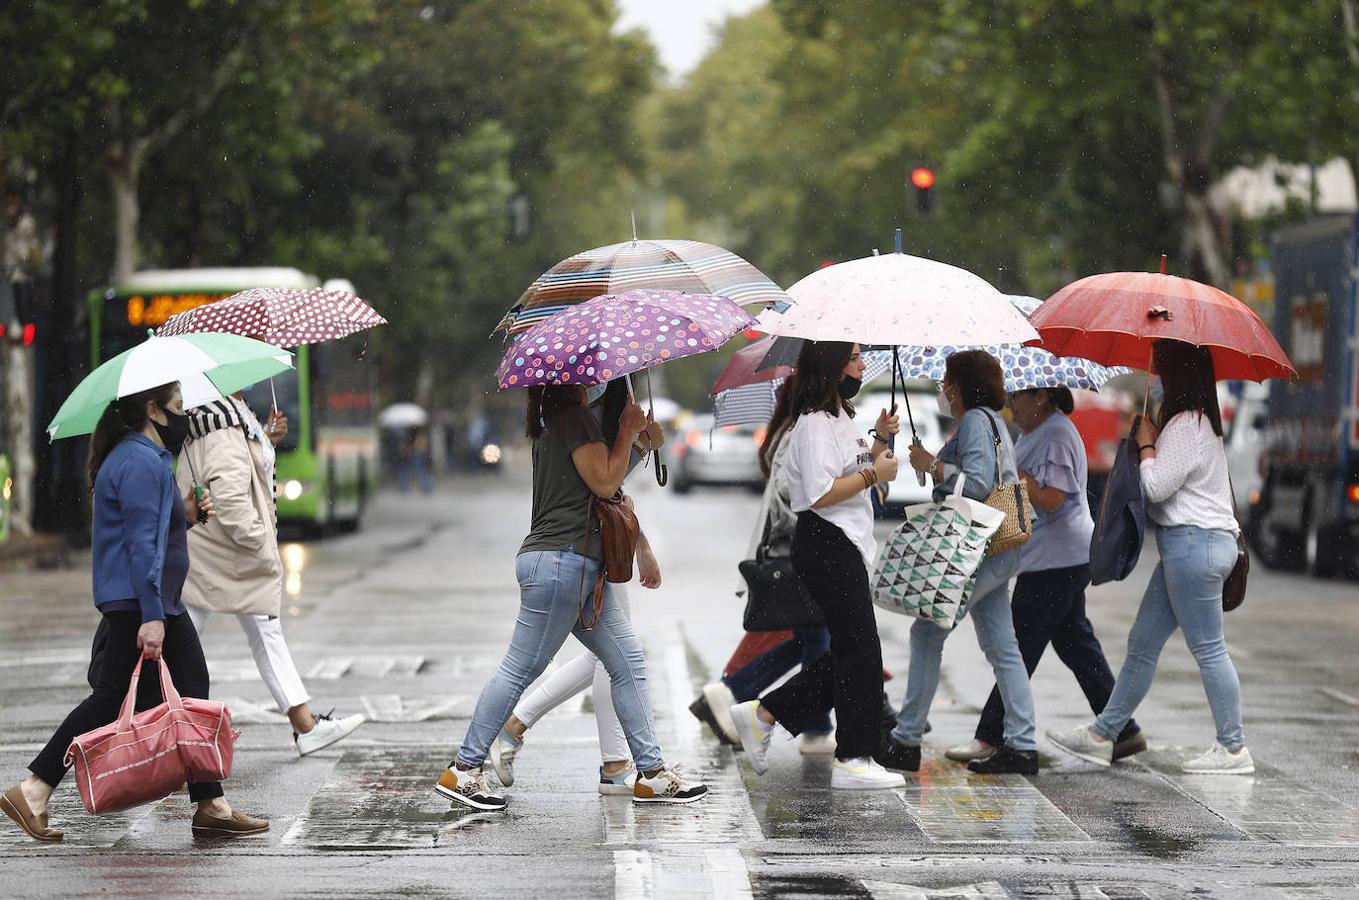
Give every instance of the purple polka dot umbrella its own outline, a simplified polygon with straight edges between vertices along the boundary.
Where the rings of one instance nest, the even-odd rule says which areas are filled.
[[[386,324],[386,320],[369,305],[352,293],[337,290],[265,287],[249,289],[221,300],[174,315],[157,332],[158,337],[204,332],[221,332],[257,338],[279,347],[293,347],[336,340],[378,325]]]
[[[756,321],[734,302],[722,296],[642,289],[615,295],[603,295],[576,305],[530,327],[507,347],[496,373],[500,389],[540,385],[573,384],[599,384],[676,359],[714,350]]]

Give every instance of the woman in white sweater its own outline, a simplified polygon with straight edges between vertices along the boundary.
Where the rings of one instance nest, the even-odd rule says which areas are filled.
[[[1222,589],[1236,562],[1238,525],[1233,511],[1211,355],[1207,349],[1176,341],[1161,341],[1155,347],[1152,366],[1163,382],[1164,398],[1159,417],[1160,431],[1144,419],[1137,432],[1141,474],[1150,518],[1156,523],[1159,558],[1129,636],[1127,655],[1108,704],[1094,722],[1065,733],[1048,732],[1049,740],[1076,756],[1110,766],[1114,741],[1150,688],[1162,646],[1178,627],[1197,662],[1216,727],[1216,742],[1206,753],[1183,764],[1184,772],[1204,774],[1251,774],[1255,769],[1243,735],[1239,679],[1227,649],[1223,628]]]

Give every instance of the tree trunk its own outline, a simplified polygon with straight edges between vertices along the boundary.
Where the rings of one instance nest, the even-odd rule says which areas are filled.
[[[140,174],[148,143],[143,139],[115,142],[110,152],[110,170],[115,212],[115,254],[113,280],[116,285],[126,283],[136,270],[138,265],[137,250],[139,219],[138,191]]]
[[[5,340],[0,347],[5,356],[5,369],[3,406],[4,418],[8,423],[7,444],[9,450],[13,488],[10,507],[12,532],[24,536],[32,531],[34,460],[32,426],[34,417],[31,402],[33,394],[32,361],[32,349],[19,342]]]
[[[1208,282],[1224,290],[1228,288],[1231,280],[1231,268],[1225,257],[1220,234],[1211,208],[1205,193],[1186,187],[1182,200],[1184,219],[1182,226],[1182,254],[1191,274],[1195,279]]]

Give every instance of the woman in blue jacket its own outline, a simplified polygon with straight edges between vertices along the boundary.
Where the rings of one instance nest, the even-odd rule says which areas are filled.
[[[101,619],[94,639],[90,675],[92,693],[70,712],[29,767],[32,774],[0,797],[0,808],[30,836],[42,842],[60,842],[62,833],[48,827],[47,801],[66,773],[65,755],[74,737],[116,720],[134,670],[147,657],[166,665],[182,697],[208,698],[208,671],[198,637],[179,596],[189,567],[187,531],[194,521],[213,515],[209,498],[196,502],[192,491],[181,499],[176,489],[171,460],[186,438],[188,427],[177,382],[118,399],[103,413],[92,438],[89,470],[93,496],[93,595]],[[189,783],[189,797],[198,804],[191,828],[196,836],[229,836],[267,831],[268,822],[234,810],[226,803],[220,783]],[[139,708],[160,703],[158,679],[147,678],[140,683],[155,697],[139,695]]]
[[[1014,449],[1006,425],[999,413],[1007,399],[999,360],[982,350],[957,352],[948,357],[940,395],[940,410],[958,421],[958,432],[934,457],[918,445],[911,447],[910,463],[916,470],[933,473],[935,501],[953,492],[959,475],[964,476],[963,495],[982,501],[1000,484],[1018,483]],[[985,558],[975,573],[974,587],[967,606],[979,644],[993,670],[1004,706],[1003,742],[988,758],[971,761],[967,766],[974,772],[1035,774],[1038,769],[1033,701],[1027,672],[1016,637],[1009,599],[1009,585],[1019,568],[1022,554],[1018,548]],[[897,723],[883,751],[883,766],[917,772],[921,761],[920,745],[929,708],[937,691],[944,642],[952,632],[919,618],[911,626],[908,689]]]

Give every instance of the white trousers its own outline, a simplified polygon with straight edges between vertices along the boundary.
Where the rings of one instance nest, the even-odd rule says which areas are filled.
[[[588,688],[592,688],[592,695],[602,761],[606,763],[629,761],[631,754],[623,729],[617,718],[613,705],[610,678],[603,665],[593,653],[585,651],[545,675],[523,696],[513,714],[529,728],[551,710]],[[627,617],[632,618],[626,585],[607,583],[604,590],[613,592]]]
[[[235,616],[247,638],[258,672],[273,697],[279,711],[285,714],[292,708],[309,702],[310,698],[294,663],[282,632],[281,619],[262,615],[239,614]],[[200,634],[213,612],[185,605],[195,628]]]

